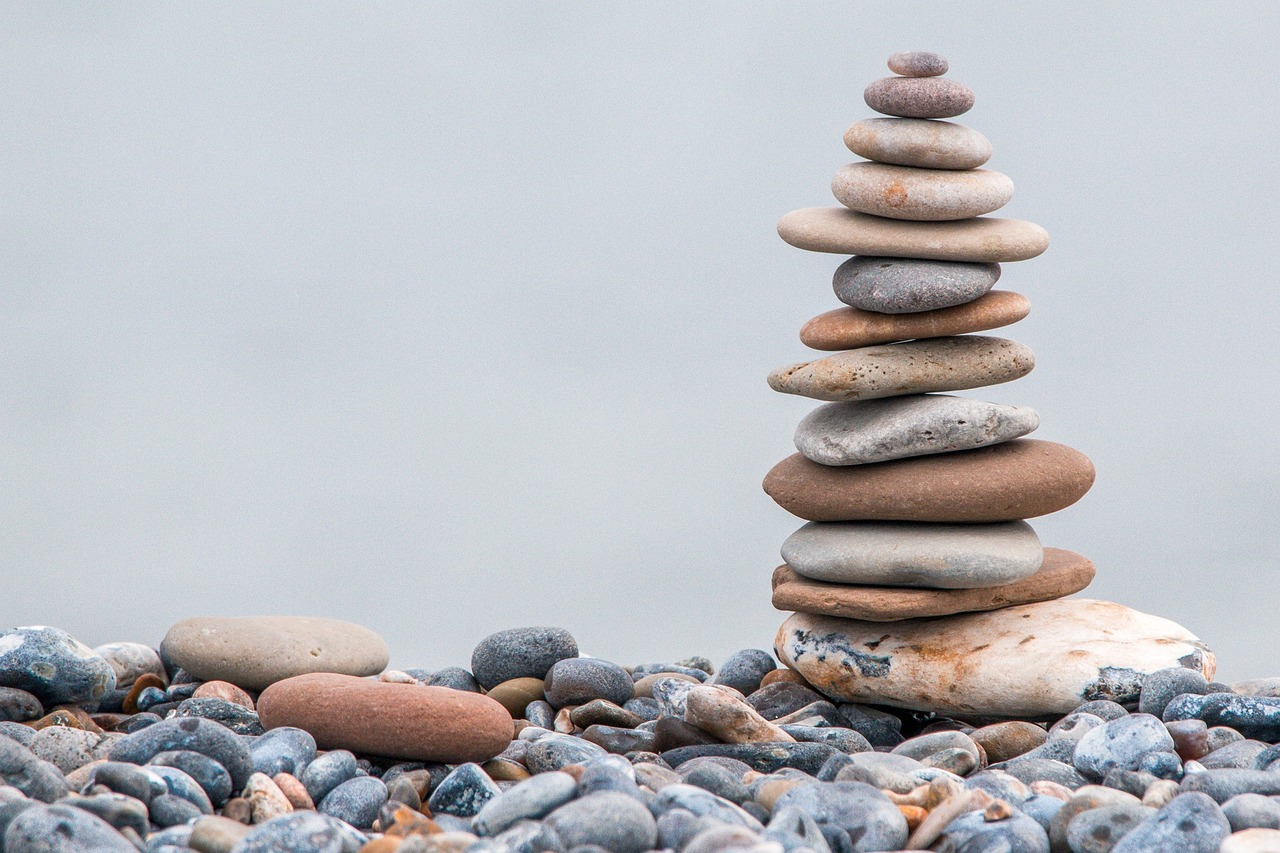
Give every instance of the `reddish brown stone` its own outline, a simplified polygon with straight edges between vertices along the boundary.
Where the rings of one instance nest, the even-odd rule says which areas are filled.
[[[812,580],[799,575],[786,564],[777,568],[773,576],[773,605],[779,610],[794,611],[870,621],[888,621],[999,609],[1005,607],[1055,599],[1077,592],[1088,586],[1096,573],[1092,562],[1077,553],[1055,548],[1046,548],[1044,562],[1036,573],[1015,582],[994,587],[966,589],[941,589],[869,586],[831,583]]]
[[[255,710],[255,705],[251,696],[244,690],[228,682],[222,681],[209,681],[200,685],[193,693],[193,698],[218,698],[251,710]]]
[[[805,345],[818,350],[836,351],[916,339],[959,335],[998,328],[1020,321],[1030,313],[1030,301],[1020,294],[1008,291],[991,291],[977,299],[955,307],[905,314],[885,314],[845,307],[827,312],[809,320],[800,331],[800,339]]]
[[[151,686],[164,690],[166,686],[164,679],[153,673],[145,673],[136,679],[122,702],[122,709],[127,714],[138,714],[137,700],[144,689]]]
[[[271,778],[295,810],[310,810],[315,808],[314,802],[299,779],[288,773],[281,772]]]
[[[819,465],[796,453],[776,465],[764,479],[764,490],[785,509],[802,518],[815,521],[884,520],[939,522],[992,522],[1030,518],[1058,511],[1074,503],[1088,491],[1094,480],[1094,466],[1081,452],[1057,443],[1029,439],[1020,439],[979,449],[922,456],[872,464],[838,467]]]
[[[380,682],[347,675],[315,673],[285,679],[269,686],[258,698],[258,715],[266,730],[290,725],[311,732],[321,749],[339,749],[412,761],[432,761],[448,763],[483,762],[501,753],[509,745],[514,729],[512,718],[502,705],[486,696],[440,687]]]

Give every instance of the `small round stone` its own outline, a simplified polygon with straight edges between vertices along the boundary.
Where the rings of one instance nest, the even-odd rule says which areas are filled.
[[[835,198],[852,211],[898,220],[939,222],[970,219],[1000,209],[1013,197],[1013,181],[1001,172],[984,169],[960,170],[937,170],[870,162],[858,162],[841,167],[832,179],[831,188]]]
[[[4,835],[6,852],[20,853],[136,853],[136,848],[122,835],[103,819],[81,808],[68,805],[59,804],[50,806],[37,806],[25,809],[11,821]]]
[[[140,643],[130,642],[115,642],[94,647],[93,652],[107,661],[115,673],[117,687],[129,687],[143,674],[153,674],[168,682],[164,666],[157,651],[151,647]]]
[[[654,848],[657,838],[657,829],[654,817],[646,807],[636,799],[626,794],[613,791],[603,791],[585,796],[561,806],[549,814],[545,822],[560,838],[565,850],[588,844],[597,845],[616,853],[643,853]]]
[[[315,739],[307,732],[299,728],[289,727],[280,727],[272,730],[255,739],[249,748],[255,771],[273,777],[282,772],[300,776],[310,762],[315,759],[317,751]]]
[[[1111,720],[1087,732],[1077,745],[1073,757],[1075,768],[1089,779],[1101,780],[1113,769],[1136,769],[1146,753],[1170,751],[1174,750],[1174,742],[1161,720],[1153,715],[1138,713]]]
[[[874,118],[857,122],[846,130],[843,141],[853,153],[876,162],[923,168],[965,170],[979,167],[991,159],[992,147],[988,139],[978,131],[956,123],[924,119],[898,118]]]
[[[358,766],[354,754],[349,751],[340,749],[329,751],[313,760],[299,777],[308,794],[314,802],[319,802],[331,791],[344,782],[357,776]]]
[[[157,753],[147,764],[159,768],[174,768],[184,773],[195,781],[205,793],[215,807],[222,807],[230,797],[233,789],[233,782],[227,770],[217,761],[204,754],[188,750],[175,750]]]
[[[480,836],[494,836],[506,830],[520,820],[539,819],[574,798],[577,793],[577,782],[570,774],[554,771],[536,775],[510,788],[483,804],[472,825]]]
[[[566,629],[551,627],[526,627],[500,631],[483,638],[473,650],[471,663],[472,671],[479,684],[487,690],[512,679],[529,677],[543,680],[553,665],[562,660],[578,657],[577,642]]]
[[[30,798],[51,803],[68,793],[68,784],[56,767],[40,759],[29,749],[14,739],[0,735],[0,783],[17,789]]]
[[[469,818],[478,814],[484,805],[501,793],[500,789],[476,763],[465,763],[457,766],[439,784],[431,794],[428,805],[432,813],[442,813]]]
[[[38,719],[44,715],[44,709],[39,699],[31,693],[17,688],[0,686],[0,721],[21,723],[32,720]]]
[[[725,662],[709,683],[732,687],[747,696],[759,689],[761,680],[770,672],[776,669],[777,665],[772,653],[761,649],[744,649],[733,653]]]
[[[973,91],[963,84],[954,80],[935,77],[887,77],[871,83],[864,92],[864,100],[871,109],[886,115],[912,118],[937,119],[954,117],[965,113],[973,106],[975,99]]]
[[[908,77],[934,77],[946,74],[949,68],[947,60],[937,53],[922,51],[903,51],[892,54],[888,60],[888,69],[896,74]]]
[[[379,811],[387,801],[387,787],[380,779],[370,776],[360,776],[342,783],[327,794],[317,806],[317,812],[339,819],[352,826],[363,829],[371,826],[378,815]]]
[[[546,700],[556,708],[584,704],[594,699],[605,699],[618,705],[622,705],[633,696],[634,684],[630,675],[621,666],[601,659],[591,658],[569,658],[555,662],[546,675]]]
[[[349,824],[328,815],[310,811],[300,811],[279,817],[253,829],[231,848],[232,853],[280,853],[284,851],[315,851],[319,853],[356,853],[367,840]]]
[[[912,313],[942,309],[974,301],[991,290],[1001,275],[1001,265],[868,256],[853,256],[839,266],[833,277],[833,287],[836,297],[842,302],[861,310],[892,314]]]

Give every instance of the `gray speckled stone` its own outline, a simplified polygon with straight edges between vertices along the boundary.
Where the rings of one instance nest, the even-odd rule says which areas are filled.
[[[915,222],[930,222],[968,220],[999,209],[1012,198],[1014,187],[1012,180],[1001,172],[985,169],[959,170],[935,170],[863,161],[845,165],[836,172],[831,183],[832,194],[846,208],[864,214]]]
[[[42,626],[14,627],[0,632],[0,686],[14,687],[32,694],[46,707],[62,704],[87,704],[100,699],[116,687],[115,673],[109,663],[62,629]]]
[[[47,802],[53,802],[68,793],[68,786],[61,772],[53,765],[36,757],[30,750],[15,740],[7,737],[0,737],[0,782],[17,789],[31,798]]]
[[[230,797],[233,785],[230,775],[218,761],[204,754],[188,750],[172,750],[158,753],[150,759],[147,766],[158,769],[167,767],[179,770],[194,780],[201,788],[214,806],[221,807]]]
[[[982,811],[973,811],[962,815],[948,823],[937,841],[930,849],[942,853],[953,853],[1002,850],[1011,853],[1049,853],[1050,848],[1048,835],[1040,824],[1028,815],[1015,811],[1012,816],[1004,820],[986,821]]]
[[[299,728],[284,726],[267,732],[254,740],[249,749],[254,771],[273,777],[282,772],[301,777],[308,764],[316,758],[317,746],[312,735]]]
[[[1087,732],[1079,741],[1073,754],[1073,765],[1083,776],[1100,781],[1113,769],[1136,769],[1144,756],[1152,752],[1166,752],[1174,750],[1174,740],[1160,719],[1152,715],[1138,713],[1109,721]]]
[[[359,769],[354,754],[346,750],[331,750],[310,762],[299,778],[313,801],[318,803],[331,791],[343,782],[356,777]]]
[[[37,719],[43,715],[44,711],[41,703],[34,695],[26,691],[11,687],[0,686],[0,722],[24,722]]]
[[[502,682],[521,677],[545,678],[550,670],[558,661],[578,657],[577,643],[568,631],[554,627],[524,627],[500,631],[483,638],[473,650],[471,664],[476,681],[487,690]]]
[[[853,256],[840,265],[833,276],[833,290],[840,301],[858,309],[880,313],[897,314],[936,310],[973,301],[988,292],[1001,277],[1000,264],[966,263],[904,258]]]
[[[379,778],[371,776],[359,776],[341,783],[331,791],[316,805],[317,811],[361,829],[370,827],[388,798],[386,785]]]
[[[1203,793],[1186,793],[1176,797],[1160,810],[1155,817],[1131,830],[1112,849],[1112,853],[1147,853],[1151,851],[1177,851],[1181,853],[1215,853],[1230,831],[1229,823],[1216,803]]]
[[[1166,706],[1163,716],[1164,721],[1199,719],[1211,726],[1228,726],[1246,737],[1269,742],[1280,741],[1280,697],[1252,696],[1242,696],[1232,693],[1212,693],[1205,695],[1179,695]]]
[[[966,112],[974,105],[975,95],[967,86],[954,80],[937,77],[890,77],[874,81],[864,90],[864,100],[871,109],[886,115],[930,119],[955,117]]]
[[[1125,835],[1137,826],[1153,817],[1157,813],[1156,809],[1138,804],[1127,803],[1107,805],[1085,811],[1073,817],[1067,827],[1066,837],[1073,853],[1106,853]]]
[[[573,799],[577,793],[577,782],[570,774],[554,771],[536,775],[517,784],[485,803],[476,816],[473,825],[477,833],[482,836],[496,836],[521,820],[541,818]]]
[[[312,811],[297,811],[273,819],[255,828],[231,848],[231,853],[311,853],[357,853],[366,839],[350,826],[332,817]]]
[[[1232,832],[1238,832],[1250,828],[1280,829],[1280,803],[1271,797],[1254,793],[1245,793],[1234,796],[1220,806],[1230,824]]]
[[[464,763],[457,766],[433,790],[427,803],[433,813],[444,813],[462,817],[472,817],[478,814],[484,805],[501,793],[500,789],[476,763]]]
[[[993,587],[1033,575],[1043,563],[1044,552],[1036,533],[1025,521],[1012,521],[989,524],[938,524],[895,522],[809,522],[790,536],[782,545],[781,556],[796,573],[815,580],[837,583],[953,589]]]
[[[746,696],[760,688],[760,682],[764,676],[776,669],[777,665],[771,652],[760,649],[743,649],[732,653],[708,683],[732,687]]]
[[[201,718],[188,717],[163,720],[125,737],[111,746],[108,756],[111,760],[143,764],[159,753],[177,750],[187,750],[204,754],[221,764],[230,774],[234,790],[240,790],[252,772],[252,761],[247,747],[237,735],[222,724]]]
[[[633,697],[633,682],[629,673],[619,665],[598,658],[568,658],[556,662],[546,674],[545,700],[558,709],[567,705],[581,705],[596,699],[604,699],[620,706]]]
[[[657,829],[655,819],[648,809],[637,800],[626,794],[610,791],[605,791],[585,796],[561,806],[549,814],[545,822],[559,837],[566,851],[581,845],[597,845],[615,853],[643,853],[653,848],[657,840]]]
[[[805,457],[820,464],[838,466],[872,463],[923,455],[972,449],[1008,441],[1030,433],[1039,426],[1039,415],[1031,408],[946,395],[924,394],[832,403],[821,406],[802,419],[794,435],[795,446]]]
[[[94,647],[93,652],[105,660],[115,673],[117,686],[126,688],[132,685],[137,678],[144,674],[153,674],[168,680],[164,666],[157,651],[151,647],[137,642],[115,642]]]
[[[932,77],[945,75],[949,68],[949,64],[946,59],[937,53],[924,51],[899,51],[890,56],[887,63],[889,70],[896,74],[909,77]]]
[[[85,810],[68,805],[38,806],[26,809],[12,820],[4,836],[4,853],[138,853],[133,845],[107,822]]]
[[[805,783],[789,790],[776,800],[775,810],[797,808],[810,815],[819,823],[837,826],[858,840],[857,850],[897,850],[906,844],[908,833],[906,820],[896,806],[879,790],[870,785],[854,782],[819,782]]]

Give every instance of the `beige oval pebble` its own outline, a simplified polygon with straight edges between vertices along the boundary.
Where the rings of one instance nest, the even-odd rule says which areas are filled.
[[[1160,669],[1184,666],[1201,672],[1211,680],[1216,666],[1213,656],[1199,639],[1178,624],[1110,602],[1084,599],[1061,599],[999,610],[887,624],[796,614],[783,623],[775,641],[779,660],[797,670],[826,695],[845,702],[869,702],[943,714],[1038,719],[1064,714],[1091,699],[1136,700],[1143,676]]]
[[[1034,354],[1024,345],[1001,338],[982,336],[957,336],[929,339],[853,350],[775,370],[768,377],[769,386],[777,391],[833,402],[871,399],[936,391],[969,389],[1008,382],[1027,375],[1034,367]]]
[[[846,350],[873,345],[917,339],[960,335],[998,328],[1021,320],[1030,313],[1030,301],[1020,294],[1007,291],[991,291],[977,299],[962,305],[922,312],[892,315],[846,307],[826,312],[809,320],[801,329],[800,339],[806,346],[820,350]]]
[[[699,685],[691,689],[686,696],[685,721],[715,736],[725,743],[795,742],[794,737],[766,719],[744,700],[714,686]]]
[[[886,115],[905,117],[931,119],[951,118],[967,112],[974,105],[975,97],[973,91],[959,81],[938,77],[888,77],[873,82],[864,90],[864,100],[871,109]]]
[[[974,169],[986,163],[992,155],[992,145],[985,135],[976,130],[956,123],[937,120],[901,118],[874,118],[857,122],[848,128],[844,135],[844,143],[855,154],[875,162],[934,169]]]
[[[784,215],[778,224],[778,233],[789,244],[805,250],[843,254],[917,258],[972,262],[1010,262],[1030,259],[1043,253],[1048,246],[1048,234],[1040,225],[1020,220],[985,217],[945,222],[908,222],[864,214],[841,207],[799,209]]]
[[[910,77],[928,77],[945,75],[949,67],[947,60],[937,53],[924,51],[901,51],[890,55],[888,62],[888,67],[893,73]]]
[[[913,221],[944,221],[968,219],[992,212],[1007,204],[1014,192],[1013,182],[1001,172],[983,169],[953,170],[928,169],[871,162],[845,164],[832,179],[832,191],[837,200],[851,210],[882,217]]]

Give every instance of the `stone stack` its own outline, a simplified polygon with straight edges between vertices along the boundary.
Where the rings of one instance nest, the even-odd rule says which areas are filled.
[[[1035,258],[1048,247],[1048,234],[1034,223],[986,216],[1010,201],[1014,184],[1005,174],[983,168],[992,146],[980,132],[948,121],[973,106],[973,91],[945,75],[947,62],[932,53],[900,53],[889,59],[894,75],[866,88],[866,104],[889,117],[856,122],[844,135],[848,149],[867,159],[839,169],[831,186],[842,207],[800,209],[784,216],[777,229],[785,241],[804,250],[850,255],[834,272],[835,295],[848,306],[815,317],[800,332],[805,345],[836,354],[776,370],[768,378],[773,389],[826,401],[801,422],[794,438],[799,453],[780,462],[765,478],[764,488],[782,507],[809,522],[786,541],[774,580],[774,606],[798,612],[783,625],[777,640],[778,657],[828,694],[841,699],[970,716],[1053,715],[1095,698],[1134,702],[1146,672],[1182,665],[1213,676],[1213,656],[1181,626],[1112,603],[1062,598],[1086,587],[1095,575],[1092,562],[1077,553],[1043,546],[1026,519],[1056,512],[1079,500],[1093,484],[1094,468],[1084,454],[1060,444],[1024,438],[1040,424],[1034,410],[945,394],[1013,381],[1031,371],[1035,357],[1024,344],[980,333],[1016,322],[1030,311],[1025,296],[993,289],[1005,263]]]

